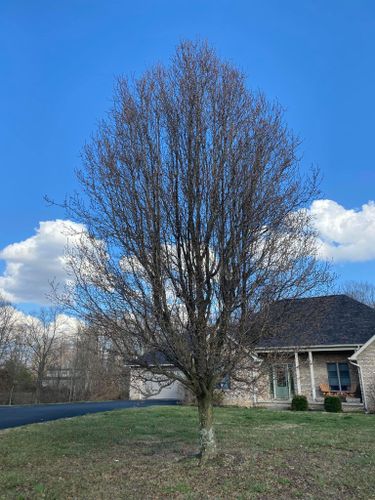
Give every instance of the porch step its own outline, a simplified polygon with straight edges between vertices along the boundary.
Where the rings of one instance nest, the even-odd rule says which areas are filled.
[[[360,402],[343,402],[342,405],[343,412],[363,412],[364,408],[363,404],[359,401]],[[320,402],[314,401],[316,402],[309,402],[309,407],[311,410],[324,411],[324,402]]]
[[[291,401],[267,401],[265,402],[258,402],[257,406],[276,410],[290,410],[291,406]],[[360,400],[356,398],[352,398],[357,400],[354,402],[348,402],[342,403],[343,412],[364,412],[364,407]],[[319,401],[309,401],[309,409],[313,411],[324,411],[324,401],[323,400]]]
[[[348,397],[347,397],[345,402],[342,403],[345,404],[361,404],[361,402],[360,398]],[[319,397],[317,398],[316,398],[315,402],[320,403],[324,403],[324,398],[320,397]]]
[[[351,398],[347,397],[346,399],[346,403],[350,404],[354,403],[356,404],[360,404],[361,402],[360,398]]]

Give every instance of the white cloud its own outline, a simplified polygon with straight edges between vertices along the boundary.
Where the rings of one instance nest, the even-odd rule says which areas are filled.
[[[9,245],[0,251],[0,259],[5,260],[5,270],[0,279],[0,291],[8,300],[18,303],[33,303],[44,305],[49,303],[47,296],[50,291],[50,282],[54,280],[61,283],[66,282],[67,278],[64,255],[66,246],[77,240],[84,231],[84,226],[68,220],[54,220],[41,222],[36,230],[36,234],[20,242]]]
[[[359,209],[346,209],[341,205],[331,200],[315,200],[310,207],[310,212],[314,219],[314,224],[319,234],[318,242],[319,248],[319,254],[322,259],[338,262],[354,262],[367,261],[375,259],[375,202],[370,201]]]
[[[0,292],[9,300],[16,303],[33,303],[41,305],[49,304],[48,297],[51,279],[61,283],[67,282],[67,274],[64,257],[66,246],[77,240],[84,231],[84,226],[68,220],[41,221],[34,235],[20,242],[9,245],[0,251],[0,259],[5,260],[5,271],[0,277]],[[346,262],[366,261],[375,259],[375,202],[370,201],[359,209],[347,209],[332,200],[315,200],[310,207],[310,212],[314,219],[314,223],[319,235],[318,241],[320,258],[340,262]]]
[[[65,337],[65,338],[72,335],[74,336],[83,324],[78,318],[64,314],[59,314],[57,317],[57,323],[58,327],[57,329],[58,335]]]
[[[63,336],[68,336],[76,333],[83,323],[78,318],[62,313],[56,315],[56,330],[58,335]],[[38,315],[33,313],[28,314],[21,310],[13,307],[14,313],[14,322],[16,326],[28,325],[33,322],[40,322]]]

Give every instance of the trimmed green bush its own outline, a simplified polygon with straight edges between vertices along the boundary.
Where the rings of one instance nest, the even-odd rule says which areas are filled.
[[[342,410],[342,403],[340,397],[336,396],[326,396],[324,400],[324,407],[325,411],[330,412],[341,412]]]
[[[308,409],[308,402],[306,396],[302,395],[295,395],[292,400],[291,407],[292,411],[307,411]]]

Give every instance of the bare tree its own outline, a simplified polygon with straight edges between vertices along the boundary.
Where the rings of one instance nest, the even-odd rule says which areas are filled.
[[[31,357],[31,367],[35,375],[35,402],[39,404],[44,380],[47,370],[54,362],[58,354],[57,349],[57,339],[63,325],[61,318],[54,309],[42,309],[39,313],[29,318],[27,322],[24,326],[24,342],[30,351]]]
[[[362,282],[352,281],[348,281],[339,288],[339,292],[347,295],[375,309],[375,285],[366,281]]]
[[[20,386],[31,388],[32,386],[31,374],[28,369],[28,355],[27,348],[24,341],[24,330],[22,324],[16,322],[13,329],[12,334],[7,345],[6,352],[5,361],[3,364],[2,381],[4,387],[8,394],[7,404],[12,405],[14,398],[14,394]]]
[[[5,358],[7,353],[11,348],[11,342],[13,337],[15,333],[17,321],[17,312],[15,308],[6,300],[0,295],[0,365],[2,364]]]
[[[124,380],[126,377],[126,370],[124,366],[122,357],[118,356],[118,352],[113,350],[107,339],[100,335],[97,330],[88,325],[84,325],[78,330],[74,345],[74,349],[69,366],[70,370],[69,400],[84,399],[88,398],[93,399],[109,398],[114,399],[125,393],[124,386]]]
[[[70,253],[69,263],[74,284],[61,299],[108,334],[123,354],[132,357],[151,375],[179,381],[196,396],[200,425],[200,454],[203,460],[215,453],[212,400],[214,389],[225,376],[248,372],[252,365],[251,352],[262,333],[268,306],[277,299],[300,297],[327,283],[327,271],[315,258],[315,237],[306,207],[316,193],[316,172],[305,178],[299,174],[298,140],[284,123],[282,110],[277,103],[269,103],[263,94],[246,89],[244,75],[230,64],[221,61],[206,44],[185,42],[179,46],[169,67],[157,66],[135,81],[119,78],[112,111],[84,153],[84,165],[78,176],[85,194],[73,196],[66,203],[68,215],[86,226],[80,245]]]
[[[75,340],[74,353],[70,365],[71,375],[71,379],[69,395],[69,400],[92,398],[103,379],[103,366],[102,353],[96,332],[90,329],[82,327],[78,332]]]

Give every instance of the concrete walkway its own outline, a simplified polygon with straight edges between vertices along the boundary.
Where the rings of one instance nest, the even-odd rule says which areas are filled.
[[[0,429],[15,427],[33,423],[42,422],[94,413],[114,410],[118,409],[167,405],[175,405],[179,402],[175,400],[159,400],[123,401],[117,400],[115,401],[85,402],[81,403],[71,403],[9,406],[0,406]]]

